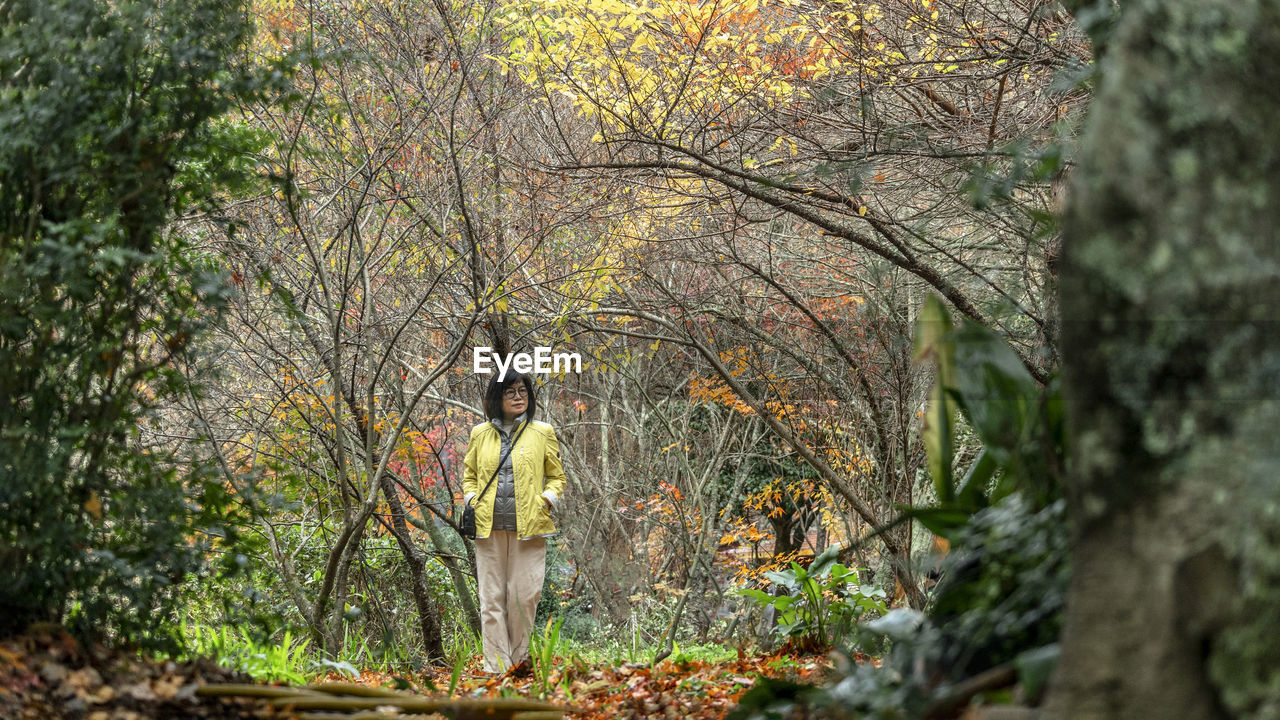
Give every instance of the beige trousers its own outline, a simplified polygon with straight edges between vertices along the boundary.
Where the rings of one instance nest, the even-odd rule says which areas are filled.
[[[530,636],[538,603],[541,597],[545,573],[546,542],[545,538],[518,539],[516,533],[507,531],[494,531],[486,538],[475,540],[475,545],[484,663],[484,670],[488,672],[503,672],[527,657]]]

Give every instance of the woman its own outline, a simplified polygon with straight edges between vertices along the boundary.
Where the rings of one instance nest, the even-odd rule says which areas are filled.
[[[489,419],[471,430],[463,481],[464,502],[475,507],[476,533],[475,546],[485,672],[496,673],[518,666],[527,669],[529,639],[545,576],[546,537],[557,532],[550,513],[558,505],[566,487],[558,441],[551,425],[533,420],[537,406],[529,376],[508,371],[503,381],[495,373],[484,396],[484,410]]]

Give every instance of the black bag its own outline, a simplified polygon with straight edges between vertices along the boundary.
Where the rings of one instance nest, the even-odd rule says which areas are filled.
[[[462,537],[472,540],[476,540],[476,524],[474,508],[469,501],[464,506],[458,528]],[[526,421],[514,437],[506,454],[502,455],[493,474],[484,488],[473,500],[481,499],[492,484],[507,458],[514,449],[525,429],[531,421]]]
[[[474,508],[470,504],[466,504],[463,509],[461,519],[459,523],[459,531],[462,537],[473,540],[476,538],[476,525]]]

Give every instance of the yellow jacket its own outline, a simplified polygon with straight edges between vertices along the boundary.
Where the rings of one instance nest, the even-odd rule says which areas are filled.
[[[522,539],[553,534],[557,531],[543,497],[556,508],[565,490],[565,477],[559,454],[559,443],[552,426],[546,422],[530,421],[511,453],[515,491],[517,536]],[[500,459],[501,437],[492,422],[483,422],[472,429],[464,464],[463,486],[464,502],[471,502],[493,475]],[[477,538],[487,537],[491,531],[497,480],[475,504]],[[521,430],[517,427],[512,429],[512,437]]]

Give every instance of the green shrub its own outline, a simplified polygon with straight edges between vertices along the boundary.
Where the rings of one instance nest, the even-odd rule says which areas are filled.
[[[1057,641],[1069,576],[1069,526],[1061,491],[1067,444],[1059,383],[1052,377],[1044,387],[1038,386],[1007,343],[993,331],[966,319],[954,328],[948,312],[935,297],[925,303],[917,336],[917,355],[935,359],[938,373],[924,431],[938,504],[931,508],[913,508],[906,512],[952,543],[930,611],[930,621],[938,630],[938,654],[930,660],[939,677],[961,679]],[[951,473],[955,410],[960,410],[984,446],[961,479]]]
[[[110,2],[99,0],[17,0],[0,4],[0,369],[0,578],[0,633],[15,631],[34,621],[62,621],[82,631],[147,641],[166,637],[150,630],[177,605],[176,586],[207,557],[204,539],[226,535],[221,519],[229,499],[223,487],[170,447],[146,443],[139,430],[160,403],[188,392],[194,341],[216,316],[225,287],[218,272],[167,226],[178,213],[210,209],[214,198],[242,178],[244,163],[229,136],[212,123],[255,89],[248,73],[237,69],[237,58],[251,30],[242,5],[219,0]]]
[[[1016,494],[976,514],[957,537],[936,592],[929,618],[939,628],[940,650],[936,663],[941,674],[957,680],[1012,660],[1022,652],[1054,643],[1060,633],[1069,577],[1067,520],[1064,501],[1058,501],[1035,513],[1026,499]]]
[[[745,694],[730,720],[777,718],[796,710],[811,718],[867,717],[883,720],[949,716],[945,702],[954,683],[1008,662],[1030,699],[1042,689],[1059,654],[1057,646],[1069,577],[1069,531],[1061,485],[1067,442],[1057,381],[1038,386],[1005,341],[988,329],[964,320],[957,328],[939,300],[926,302],[917,332],[917,357],[932,357],[939,369],[923,432],[937,505],[904,509],[898,523],[913,518],[952,543],[928,613],[901,607],[859,627],[858,644],[888,648],[879,666],[844,662],[825,688],[764,679]],[[955,416],[959,411],[983,444],[982,452],[958,477],[953,473]]]
[[[857,621],[867,616],[878,616],[886,612],[886,592],[878,587],[858,585],[858,573],[836,562],[838,546],[826,548],[806,569],[793,561],[786,570],[765,573],[766,577],[785,590],[785,594],[774,596],[757,589],[743,589],[738,592],[762,607],[773,607],[777,613],[774,633],[784,639],[792,640],[803,650],[821,650],[843,642],[849,635]]]

